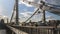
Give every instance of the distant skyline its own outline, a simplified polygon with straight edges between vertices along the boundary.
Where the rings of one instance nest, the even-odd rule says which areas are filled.
[[[14,0],[0,0],[0,15],[2,15],[2,16],[7,16],[8,18],[11,18],[12,12],[14,6]],[[29,6],[28,4],[26,5],[26,4],[24,4],[20,2],[21,0],[19,2],[19,18],[20,18],[20,21],[25,21],[28,17],[30,17],[33,13],[35,9],[35,7],[31,7],[31,6]],[[46,12],[46,17],[53,17],[52,19],[57,19],[57,20],[60,20],[60,16],[51,13],[52,13]],[[56,5],[59,5],[60,2],[60,0],[57,1],[57,0],[49,0],[49,1],[48,0],[45,1],[50,3],[51,2],[51,4],[53,3],[54,4],[56,3]],[[41,20],[40,18],[42,18],[40,14],[34,16],[33,19],[32,19],[33,21],[38,21]],[[57,4],[56,2],[58,2]],[[49,1],[50,1],[50,2]],[[52,1],[52,2],[51,1]],[[56,1],[56,2],[55,1]],[[59,2],[58,1],[59,1]],[[28,6],[27,5],[28,5]]]

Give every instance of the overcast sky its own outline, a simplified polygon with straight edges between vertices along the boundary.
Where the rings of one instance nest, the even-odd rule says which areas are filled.
[[[19,2],[19,16],[21,21],[25,21],[26,19],[32,15],[35,9],[36,8],[28,4],[21,3],[21,0]],[[10,19],[11,16],[14,4],[14,0],[0,0],[0,15],[9,17]],[[52,19],[56,19],[60,20],[60,16],[47,12],[46,13],[46,17],[50,17],[48,18],[52,17]],[[46,0],[45,2],[57,5],[60,5],[60,0]],[[37,14],[39,15],[35,15],[32,20],[35,21],[41,20],[40,17],[41,19],[41,14]],[[31,1],[38,2],[38,0],[28,0]]]

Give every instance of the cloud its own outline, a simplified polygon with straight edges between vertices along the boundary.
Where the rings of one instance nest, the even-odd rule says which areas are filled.
[[[24,0],[26,2],[23,2],[23,0],[20,0],[19,3],[20,4],[24,4],[28,7],[33,7],[35,5],[37,4],[32,5],[30,4],[27,4],[29,3]],[[28,1],[36,3],[39,3],[41,1],[37,0],[26,0]]]
[[[3,6],[0,6],[0,15],[2,15],[3,11],[4,11]]]
[[[22,16],[27,17],[31,16],[33,12],[24,12],[19,14],[24,15]]]
[[[60,0],[45,0],[45,2],[52,4],[59,5],[60,5]]]
[[[26,2],[24,2],[21,0],[19,2],[19,4],[23,4],[28,7],[32,7],[32,5],[30,5]]]
[[[47,19],[54,19],[54,16],[47,16]]]
[[[30,12],[27,11],[25,12],[20,13],[20,22],[23,22],[27,20],[33,13],[33,12],[28,11]],[[21,17],[21,15],[22,15],[22,16]]]
[[[53,16],[50,16],[50,15],[46,17],[46,21],[52,20],[56,20],[57,19]]]
[[[25,12],[23,13],[19,13],[24,16],[22,17],[24,18],[21,17],[20,21],[22,22],[27,20],[33,13],[34,12]],[[36,21],[34,22],[40,21],[42,17],[41,17],[40,13],[39,15],[35,15],[29,20]]]
[[[60,0],[42,0],[45,1],[47,3],[58,5],[60,5]],[[35,4],[33,6],[27,3],[28,2],[23,2],[23,0],[20,0],[19,3],[20,4],[24,4],[29,7],[33,7]],[[40,3],[41,0],[26,0],[28,1],[38,3]]]
[[[36,7],[33,12],[29,11],[26,9],[24,9],[24,11],[25,12],[19,13],[25,17],[30,17],[37,9]],[[37,12],[35,15],[35,16],[41,14]],[[39,11],[40,11],[40,10],[39,9]]]
[[[60,1],[60,0],[44,0],[42,0],[51,4],[59,5],[60,3],[59,1]],[[25,17],[30,17],[33,13],[34,12],[30,12],[26,11],[28,12],[19,13]],[[42,17],[41,18],[42,15],[43,14],[39,15],[36,17],[35,15],[32,19],[34,21],[38,21],[39,19],[40,17],[40,20]],[[23,2],[20,0],[19,4],[24,4],[28,7],[33,7],[33,6],[28,4],[27,2]],[[47,16],[48,19],[46,20],[55,19],[54,17],[49,15],[50,16]],[[29,1],[38,3],[39,2],[41,1],[35,0],[27,0]],[[38,19],[38,16],[41,16],[39,17]],[[26,20],[25,18],[24,20]],[[35,18],[34,19],[34,17],[35,17]],[[23,20],[22,19],[22,21],[23,21]]]
[[[5,13],[8,11],[3,7],[5,6],[1,6],[0,4],[0,15],[5,16]]]

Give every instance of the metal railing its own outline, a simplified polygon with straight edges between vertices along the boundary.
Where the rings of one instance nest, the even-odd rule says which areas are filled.
[[[54,31],[56,31],[55,27],[49,26],[41,26],[37,27],[33,26],[11,26],[13,27],[20,30],[20,31],[25,32],[29,34],[56,34],[56,32]],[[24,34],[24,33],[23,32],[23,34]]]
[[[60,26],[59,26],[56,28],[52,26],[37,26],[39,27],[33,26],[8,26],[8,29],[9,27],[12,31],[13,32],[16,34],[60,34]]]

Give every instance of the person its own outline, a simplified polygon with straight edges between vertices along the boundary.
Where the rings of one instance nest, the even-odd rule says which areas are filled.
[[[0,22],[3,23],[4,23],[4,19],[0,19],[2,20]]]

